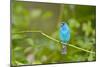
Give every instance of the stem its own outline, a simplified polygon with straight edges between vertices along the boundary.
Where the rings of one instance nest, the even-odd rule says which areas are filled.
[[[19,33],[17,34],[24,33],[39,33],[48,38],[51,40],[55,41],[55,42],[63,44],[63,43],[58,40],[53,38],[46,34],[41,31],[21,31],[16,33]],[[95,52],[84,49],[73,45],[72,44],[68,44],[68,46],[81,50],[86,52],[89,53],[95,54]],[[15,34],[14,32],[13,34]]]

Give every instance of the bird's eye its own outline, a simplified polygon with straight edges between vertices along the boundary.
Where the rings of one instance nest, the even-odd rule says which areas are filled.
[[[65,25],[63,24],[65,23],[61,23],[61,26]]]

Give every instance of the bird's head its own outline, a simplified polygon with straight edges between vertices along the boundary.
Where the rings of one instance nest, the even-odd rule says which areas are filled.
[[[67,23],[63,22],[61,23],[61,27],[65,26],[66,24]]]
[[[62,22],[60,26],[61,29],[64,30],[69,30],[69,28],[67,24],[68,23]]]

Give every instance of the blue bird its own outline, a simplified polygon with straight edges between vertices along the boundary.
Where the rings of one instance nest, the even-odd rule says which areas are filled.
[[[60,39],[63,44],[62,45],[62,54],[65,54],[63,55],[67,54],[67,47],[66,46],[68,42],[70,39],[70,30],[67,24],[68,23],[62,22],[60,26],[60,29],[59,33]]]

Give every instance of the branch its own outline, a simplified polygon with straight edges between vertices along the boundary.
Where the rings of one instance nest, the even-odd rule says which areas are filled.
[[[58,40],[53,38],[46,34],[41,31],[19,31],[21,32],[17,32],[16,34],[19,33],[17,34],[24,33],[36,33],[34,32],[39,33],[48,38],[58,43],[64,44]],[[95,54],[95,52],[91,51],[78,47],[71,44],[68,44],[68,46],[81,50],[86,52],[89,53]],[[14,34],[16,33],[12,33]]]

